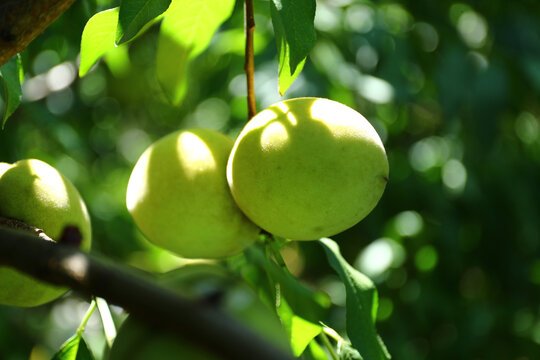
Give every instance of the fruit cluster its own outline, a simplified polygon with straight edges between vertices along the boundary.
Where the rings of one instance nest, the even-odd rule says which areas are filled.
[[[234,142],[223,134],[209,129],[194,129],[177,131],[153,143],[139,159],[130,178],[127,193],[127,207],[138,227],[152,242],[181,256],[192,258],[221,258],[237,253],[256,240],[261,229],[278,236],[293,240],[312,240],[333,235],[348,229],[364,218],[375,206],[382,195],[388,179],[388,163],[383,145],[376,131],[362,115],[341,103],[322,98],[298,98],[280,102],[265,109],[248,122]]]
[[[258,238],[261,230],[290,240],[313,240],[342,232],[362,220],[376,205],[383,193],[388,177],[388,163],[382,142],[371,124],[358,112],[340,103],[320,98],[298,98],[280,102],[265,109],[248,122],[235,141],[216,131],[205,129],[192,129],[177,131],[155,142],[145,151],[137,162],[130,177],[126,197],[127,208],[140,230],[156,245],[187,258],[222,258],[238,253]],[[54,239],[59,239],[66,226],[76,226],[82,233],[82,250],[89,250],[91,238],[90,221],[86,207],[76,188],[54,168],[39,160],[23,160],[13,164],[0,163],[0,216],[19,220],[38,228]],[[10,268],[0,267],[0,305],[35,306],[57,298],[67,290],[41,283]]]

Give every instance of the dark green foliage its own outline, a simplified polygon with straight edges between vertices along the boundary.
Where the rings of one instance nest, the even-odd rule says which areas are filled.
[[[394,359],[536,359],[540,342],[540,241],[540,108],[537,101],[540,97],[540,5],[532,1],[474,1],[466,5],[445,1],[356,2],[358,1],[317,1],[317,39],[301,74],[288,90],[286,96],[325,96],[354,107],[373,123],[384,141],[390,164],[390,179],[382,199],[373,212],[357,226],[335,237],[345,261],[356,267],[373,242],[384,237],[378,249],[391,250],[393,258],[381,272],[367,273],[378,289],[379,305],[376,327]],[[179,108],[168,103],[155,76],[155,63],[159,27],[152,27],[127,47],[128,62],[107,58],[82,79],[76,78],[66,88],[43,92],[41,97],[27,98],[0,132],[0,161],[12,162],[30,156],[49,161],[75,183],[88,204],[93,220],[95,252],[149,270],[164,271],[176,266],[176,260],[148,244],[137,231],[125,208],[125,187],[135,159],[151,141],[184,126],[206,126],[236,135],[247,119],[242,57],[225,49],[242,47],[242,39],[223,35],[226,31],[243,28],[241,1],[237,2],[232,17],[224,23],[208,48],[194,60],[189,71],[189,91]],[[117,0],[86,13],[85,2],[77,2],[21,55],[27,79],[35,90],[51,68],[64,62],[75,63],[85,22],[96,12],[120,5]],[[45,322],[33,312],[2,307],[0,314],[0,347],[6,360],[27,358],[33,348],[52,355],[75,328],[56,336],[62,301],[38,310],[57,313]],[[286,248],[286,261],[296,266],[294,274],[317,289],[325,290],[338,305],[322,320],[345,336],[344,290],[326,260],[325,251],[316,243],[302,243]],[[267,1],[255,1],[257,33],[267,44],[255,56],[258,109],[278,101],[278,59]],[[271,293],[270,281],[253,266],[242,270],[255,283],[268,285],[263,293]],[[385,258],[376,256],[374,265],[381,266]],[[114,72],[119,63],[124,72]],[[487,29],[485,36],[474,32]]]
[[[338,245],[333,241],[329,239],[321,239],[320,242],[326,252],[328,260],[331,266],[338,274],[346,289],[346,309],[347,333],[350,338],[353,345],[364,358],[369,359],[383,360],[390,359],[387,349],[377,334],[375,324],[378,306],[378,296],[376,288],[371,280],[348,264],[343,258],[340,253]],[[351,356],[351,348],[345,352]]]
[[[19,55],[17,55],[4,65],[0,67],[0,81],[3,86],[1,87],[0,91],[3,100],[0,106],[0,127],[3,128],[7,119],[16,109],[19,105],[21,100],[21,90],[22,70],[21,59]]]
[[[120,44],[130,40],[146,25],[155,18],[160,15],[169,7],[171,0],[124,0],[121,4],[119,15],[116,37],[116,43]]]

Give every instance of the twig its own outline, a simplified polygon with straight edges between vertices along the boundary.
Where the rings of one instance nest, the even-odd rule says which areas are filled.
[[[248,119],[251,119],[257,113],[256,104],[254,84],[254,58],[253,35],[255,29],[255,25],[252,0],[245,0],[245,36],[246,40],[245,49],[245,62],[244,69],[246,73],[247,89],[248,115]]]
[[[330,355],[333,360],[339,360],[339,357],[334,348],[330,342],[324,331],[319,335],[323,343],[328,351]]]
[[[97,306],[96,299],[93,299],[89,307],[80,324],[78,329],[77,330],[78,335],[82,335],[91,316],[95,310]]]
[[[57,18],[70,7],[75,0],[2,0],[0,3],[0,66],[9,61],[13,56],[22,51]]]
[[[285,271],[289,273],[290,273],[284,260],[281,254],[281,248],[278,243],[278,241],[276,237],[272,235],[271,235],[267,237],[267,246],[270,248],[271,252],[275,259],[278,265]]]
[[[4,217],[0,216],[0,226],[6,226],[10,228],[19,230],[26,231],[40,237],[41,238],[48,241],[54,242],[54,240],[47,236],[42,229],[36,228],[16,219]]]
[[[122,307],[132,315],[150,324],[176,333],[180,336],[226,359],[294,359],[250,331],[216,307],[200,302],[189,301],[168,289],[161,287],[146,277],[136,275],[128,269],[99,260],[82,252],[71,246],[66,246],[43,240],[29,233],[0,226],[0,265],[13,267],[43,281],[60,286],[66,286],[87,296],[99,296],[111,303]]]

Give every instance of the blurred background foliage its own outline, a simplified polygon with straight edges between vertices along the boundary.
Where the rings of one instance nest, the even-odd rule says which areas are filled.
[[[385,143],[390,163],[390,181],[379,205],[366,219],[353,228],[335,237],[348,261],[375,281],[380,294],[378,328],[394,359],[536,359],[540,357],[540,63],[540,3],[533,1],[411,1],[317,0],[317,42],[304,69],[285,97],[314,96],[327,97],[354,107],[373,123]],[[24,158],[39,158],[53,165],[74,182],[87,202],[93,221],[94,237],[93,252],[151,271],[164,272],[182,264],[183,260],[151,246],[136,229],[125,208],[125,191],[131,168],[144,149],[154,140],[181,127],[199,126],[216,129],[235,136],[246,121],[245,77],[243,71],[243,25],[241,0],[232,18],[224,24],[210,46],[190,68],[188,94],[180,107],[169,106],[155,78],[156,25],[134,42],[111,51],[85,78],[77,78],[77,60],[83,26],[93,13],[119,5],[117,0],[79,0],[22,54],[26,79],[23,85],[24,102],[0,133],[0,161],[14,162]],[[51,304],[29,310],[0,306],[0,359],[46,359],[75,331],[88,304],[78,297],[66,296]],[[277,92],[277,58],[267,1],[256,0],[256,91],[259,110],[281,99]],[[322,249],[314,243],[293,243],[283,251],[291,270],[308,284],[328,292],[335,304],[344,305],[344,287],[328,267]],[[93,316],[87,328],[87,339],[98,356],[104,344],[98,319]],[[343,333],[344,309],[338,306],[325,322]]]

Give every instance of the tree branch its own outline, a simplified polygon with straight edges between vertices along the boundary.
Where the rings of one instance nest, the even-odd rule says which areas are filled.
[[[60,245],[54,242],[46,241],[27,231],[16,230],[0,225],[0,265],[13,267],[48,283],[68,287],[87,296],[93,295],[104,298],[110,303],[120,306],[133,315],[151,324],[177,333],[183,337],[226,359],[294,359],[239,324],[214,306],[200,302],[186,300],[171,291],[156,284],[148,278],[135,275],[129,270],[92,257],[71,246]]]
[[[245,36],[246,40],[245,51],[245,62],[244,69],[246,73],[247,89],[248,111],[248,119],[251,119],[257,112],[254,85],[254,58],[253,35],[255,29],[255,25],[252,0],[245,0]]]
[[[75,0],[0,0],[0,66],[8,62],[13,56],[22,51],[57,18],[70,7]]]

